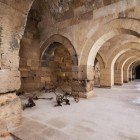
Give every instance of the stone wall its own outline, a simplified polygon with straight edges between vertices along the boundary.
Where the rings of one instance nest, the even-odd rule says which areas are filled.
[[[21,86],[20,90],[28,92],[30,91],[31,92],[37,90],[39,90],[45,86],[49,85],[52,83],[56,83],[57,81],[61,82],[66,79],[72,79],[72,60],[70,55],[68,51],[65,47],[66,46],[62,46],[62,44],[56,44],[53,48],[53,44],[51,44],[48,48],[48,53],[47,51],[45,52],[42,60],[40,60],[37,58],[33,60],[32,58],[31,60],[31,55],[25,54],[28,55],[28,59],[22,58],[20,60],[20,68],[19,68],[21,72]],[[53,50],[51,50],[51,46],[52,47]]]
[[[0,95],[0,134],[5,131],[5,132],[8,131],[14,127],[17,127],[21,122],[21,106],[20,99],[14,94],[16,93],[12,93],[8,94]]]
[[[100,66],[99,62],[97,62],[94,67],[94,86],[95,86],[99,87],[100,85]]]
[[[38,78],[38,82],[34,82],[34,79],[29,73],[34,73],[36,74],[38,67],[40,61],[39,54],[41,55],[40,48],[54,35],[60,35],[69,40],[76,51],[79,66],[78,67],[78,72],[73,72],[73,75],[79,79],[93,80],[94,78],[93,65],[95,64],[88,65],[87,62],[89,48],[88,44],[92,46],[92,42],[87,43],[93,35],[93,41],[100,38],[96,38],[96,34],[102,37],[102,27],[107,23],[114,20],[119,18],[121,12],[125,13],[127,10],[127,17],[133,17],[132,10],[136,4],[133,0],[132,2],[126,1],[112,1],[96,1],[95,4],[96,6],[93,8],[87,8],[79,2],[76,6],[66,12],[57,14],[57,8],[54,14],[52,11],[49,11],[47,6],[43,7],[39,1],[35,1],[30,12],[33,11],[37,14],[39,18],[37,16],[33,16],[33,18],[28,17],[26,31],[22,40],[23,41],[22,54],[24,51],[24,56],[20,56],[23,61],[25,58],[25,63],[30,66],[27,66],[26,70],[22,69],[21,71],[26,71],[20,73],[28,73],[30,75],[29,78],[23,76],[23,81],[27,81],[25,88],[29,88],[33,89],[35,87],[41,87],[39,83],[42,79]],[[40,1],[48,6],[48,4],[53,7],[51,1],[46,1],[48,2]],[[107,47],[105,46],[103,51],[106,52],[111,48],[111,46]],[[37,65],[35,67],[31,66],[31,62],[33,62]],[[62,37],[61,42],[65,43],[65,41]],[[111,30],[108,26],[107,30],[110,32]],[[101,35],[97,33],[101,31]],[[103,77],[103,81],[107,77]],[[36,73],[32,70],[35,69]],[[124,6],[122,9],[122,4]],[[104,30],[106,31],[106,27]],[[48,43],[45,47],[47,47]],[[102,57],[106,59],[108,58]],[[56,18],[59,17],[59,19]],[[42,9],[44,10],[39,10]],[[96,84],[97,80],[95,83]]]
[[[17,2],[13,0],[9,1],[10,0],[0,0],[0,133],[6,130],[13,129],[11,128],[15,127],[20,124],[21,114],[21,108],[20,99],[15,95],[15,91],[19,89],[20,85],[20,73],[18,69],[19,67],[19,51],[20,45],[19,43],[24,31],[24,27],[26,22],[27,14],[31,4],[32,0],[19,1]]]
[[[33,89],[38,88],[42,86],[42,83],[49,81],[49,77],[50,71],[48,68],[40,67],[40,51],[43,44],[53,35],[57,34],[62,36],[70,41],[70,43],[74,48],[76,52],[75,54],[71,54],[70,53],[71,57],[75,55],[78,59],[78,65],[72,68],[73,73],[72,74],[76,79],[81,80],[76,83],[83,85],[83,93],[86,98],[86,93],[92,91],[94,75],[93,70],[93,62],[90,66],[87,62],[89,53],[91,48],[90,47],[106,33],[111,32],[113,27],[116,32],[116,27],[124,26],[128,25],[134,28],[139,25],[132,26],[132,22],[128,23],[127,19],[125,24],[121,24],[124,17],[130,19],[130,20],[139,18],[139,8],[138,6],[139,0],[125,0],[121,1],[117,0],[99,0],[92,5],[89,0],[84,5],[76,1],[75,6],[71,9],[59,15],[59,19],[56,19],[54,14],[48,8],[44,6],[44,0],[36,0],[33,5],[29,14],[29,18],[26,23],[27,16],[30,8],[32,4],[33,0],[0,0],[0,43],[1,41],[0,50],[0,94],[9,93],[14,94],[14,91],[19,89],[21,84],[21,79],[25,84],[23,88],[28,87],[26,88]],[[17,97],[11,98],[10,102],[7,102],[8,95],[4,94],[5,102],[0,96],[0,101],[7,103],[0,108],[3,113],[4,107],[7,111],[10,106],[14,107],[15,114],[21,113],[18,109],[20,102]],[[12,121],[13,112],[9,110],[7,112],[11,113],[11,117],[6,122],[11,122],[12,124],[7,123],[9,128],[16,125],[16,121]],[[108,73],[109,69],[105,69],[103,77],[103,83],[109,81],[109,77]],[[109,25],[110,21],[113,25],[103,29],[102,31],[104,25]],[[25,28],[25,34],[20,45],[20,41],[24,32]],[[66,39],[59,40],[65,44]],[[44,7],[44,9],[40,10],[39,5]],[[5,113],[0,117],[5,119]],[[19,57],[19,51],[21,45],[20,58]],[[20,72],[19,69],[19,60],[21,61],[20,66]],[[93,53],[94,52],[98,51],[93,49]],[[105,41],[105,38],[100,41]],[[17,120],[19,123],[20,117]],[[109,5],[112,1],[113,4]],[[13,106],[12,102],[15,103]],[[108,86],[108,83],[105,84]]]

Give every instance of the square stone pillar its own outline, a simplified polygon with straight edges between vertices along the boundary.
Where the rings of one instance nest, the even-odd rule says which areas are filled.
[[[130,70],[129,73],[129,81],[132,81],[133,77],[132,74],[132,70]]]
[[[79,95],[84,98],[89,98],[93,96],[93,92],[94,80],[94,71],[93,66],[89,66],[84,65],[80,66],[74,66],[72,70],[73,75],[72,77],[73,81],[72,90],[80,93],[79,94]]]
[[[129,81],[129,71],[127,70],[123,72],[123,81],[124,83],[128,83]]]
[[[117,85],[122,85],[123,83],[123,76],[121,70],[122,69],[117,69],[119,70],[115,70],[114,73],[114,84]]]
[[[111,88],[112,85],[111,80],[111,70],[109,69],[101,69],[100,72],[100,87],[103,88]]]
[[[19,97],[17,97],[15,93],[20,87],[20,73],[18,69],[19,67],[19,59],[20,39],[21,39],[24,32],[24,28],[28,14],[27,14],[32,2],[32,0],[27,0],[29,1],[19,1],[21,2],[13,1],[14,2],[8,1],[4,2],[0,2],[0,54],[0,134],[4,131],[8,131],[13,128],[20,124],[21,116],[21,103]]]

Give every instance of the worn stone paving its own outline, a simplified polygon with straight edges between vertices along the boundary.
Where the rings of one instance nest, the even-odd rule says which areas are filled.
[[[52,101],[40,100],[36,101],[37,106],[31,109],[28,109],[23,112],[23,116],[22,125],[11,132],[18,137],[23,140],[86,140],[84,139],[91,140],[140,140],[140,105],[133,102],[133,100],[137,99],[140,95],[140,81],[137,81],[125,84],[121,87],[119,86],[115,86],[111,89],[94,88],[94,92],[95,96],[90,99],[81,99],[79,103],[75,103],[72,98],[70,106],[63,105],[62,107],[53,107],[55,103],[55,99]],[[45,96],[49,97],[54,95],[46,94]]]

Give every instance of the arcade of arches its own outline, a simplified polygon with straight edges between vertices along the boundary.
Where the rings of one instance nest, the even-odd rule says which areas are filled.
[[[52,83],[59,84],[67,90],[74,90],[78,92],[81,98],[93,98],[95,93],[94,88],[112,88],[114,85],[121,86],[125,83],[131,82],[136,79],[140,79],[140,0],[61,0],[0,0],[0,133],[5,131],[5,130],[14,128],[22,124],[21,118],[22,118],[21,100],[16,94],[17,91],[22,91],[25,93],[33,93],[42,89],[43,87],[52,85]],[[74,80],[76,87],[67,82]],[[69,89],[67,89],[70,84]]]

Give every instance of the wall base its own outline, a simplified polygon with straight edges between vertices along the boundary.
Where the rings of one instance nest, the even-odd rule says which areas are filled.
[[[18,96],[17,97],[15,93],[9,93],[7,94],[1,94],[0,97],[0,135],[10,130],[10,129],[14,129],[13,128],[18,126],[21,122],[21,111],[22,113],[21,106],[21,102]]]
[[[93,90],[88,92],[83,92],[79,93],[79,96],[82,98],[86,98],[87,99],[93,97],[94,93],[93,95]]]
[[[114,85],[118,86],[122,86],[124,84],[120,83],[114,83]]]
[[[111,87],[112,86],[100,85],[100,88],[106,88],[110,89]]]

